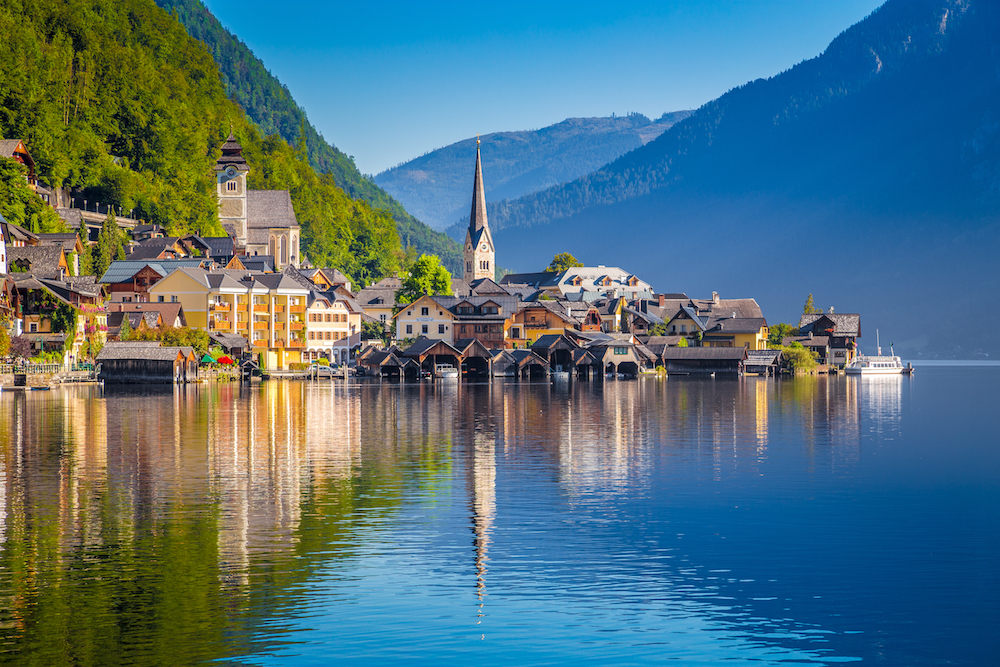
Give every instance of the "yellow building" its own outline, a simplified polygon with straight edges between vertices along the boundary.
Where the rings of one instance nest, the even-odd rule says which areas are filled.
[[[407,339],[415,339],[421,336],[450,343],[454,342],[454,316],[449,309],[438,303],[430,296],[424,295],[412,303],[403,307],[394,317],[396,321],[396,338],[400,340]]]
[[[528,347],[542,336],[552,334],[562,334],[567,329],[578,328],[579,320],[573,316],[566,303],[546,300],[524,303],[518,312],[513,315],[505,324],[507,331],[505,347],[509,349],[522,349]]]
[[[289,364],[301,362],[306,343],[306,308],[310,290],[284,274],[250,274],[234,272],[245,277],[237,279],[232,272],[182,268],[172,272],[150,288],[150,301],[181,303],[189,326],[216,332],[232,333],[245,337],[268,369],[287,369]]]
[[[708,327],[703,334],[702,345],[706,347],[743,347],[749,350],[768,350],[768,340],[769,330],[765,320],[761,318],[745,318],[731,317],[729,318],[719,318],[710,322]]]

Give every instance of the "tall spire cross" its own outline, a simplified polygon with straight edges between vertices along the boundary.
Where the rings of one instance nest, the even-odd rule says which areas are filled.
[[[477,151],[473,195],[469,229],[474,233],[488,225],[484,186],[483,186],[479,136],[477,133]]]

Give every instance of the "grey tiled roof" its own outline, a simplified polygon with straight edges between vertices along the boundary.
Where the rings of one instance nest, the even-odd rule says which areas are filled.
[[[758,332],[767,324],[763,318],[723,318],[715,319],[709,322],[709,326],[706,331],[706,335],[713,335],[720,334],[724,335],[733,334],[749,334]]]
[[[745,358],[747,350],[742,347],[667,347],[660,353],[660,357],[665,360],[740,360]]]
[[[189,348],[173,347],[162,347],[157,343],[148,344],[128,342],[108,342],[102,349],[97,358],[99,362],[111,360],[139,359],[150,360],[175,360],[179,352],[187,355]]]
[[[288,190],[247,190],[247,206],[248,228],[255,229],[286,228],[295,229],[299,228]],[[267,243],[266,235],[263,243]]]
[[[17,260],[26,260],[30,265],[28,271],[37,278],[59,279],[61,273],[58,262],[63,255],[63,247],[56,245],[40,245],[38,246],[8,247],[7,252],[8,267],[12,267]]]
[[[813,330],[817,321],[825,317],[831,320],[835,325],[833,334],[836,336],[851,336],[860,337],[860,315],[856,313],[845,313],[841,314],[829,313],[821,313],[817,314],[805,314],[801,316],[799,323],[799,329],[800,333],[807,333],[811,331],[815,333],[821,333]]]

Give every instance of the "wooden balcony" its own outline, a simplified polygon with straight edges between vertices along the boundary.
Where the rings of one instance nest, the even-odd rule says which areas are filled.
[[[307,308],[303,305],[294,305],[289,307],[289,312],[294,313],[304,313]]]
[[[269,308],[267,304],[254,304],[253,309],[254,313],[269,313]]]
[[[288,346],[292,348],[302,348],[306,345],[303,341],[299,340],[293,340],[289,342]]]
[[[284,311],[284,306],[282,305],[275,305],[274,308],[274,312],[277,313],[283,313]]]
[[[305,323],[297,321],[292,321],[289,325],[290,330],[296,331],[303,330]]]
[[[239,312],[247,312],[248,308],[247,304],[237,304],[236,307],[236,311]]]
[[[212,310],[218,312],[231,312],[231,304],[224,302],[212,303]]]
[[[238,321],[237,324],[237,328],[240,329],[247,329],[249,323],[246,321]]]
[[[253,342],[253,346],[256,347],[267,348],[269,345],[268,340],[264,339],[265,340],[254,340]]]
[[[269,328],[269,322],[254,322],[253,327],[254,331],[267,331]]]
[[[283,322],[278,321],[273,324],[275,330],[283,330],[284,328],[284,322]]]

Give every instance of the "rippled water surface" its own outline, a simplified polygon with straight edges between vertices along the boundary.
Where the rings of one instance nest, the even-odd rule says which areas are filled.
[[[1000,651],[1000,367],[922,367],[913,378],[683,379],[551,384],[485,383],[274,382],[260,386],[205,385],[141,392],[82,387],[0,394],[0,663],[23,665],[186,665],[210,662],[246,665],[407,664],[760,664],[995,665]]]

